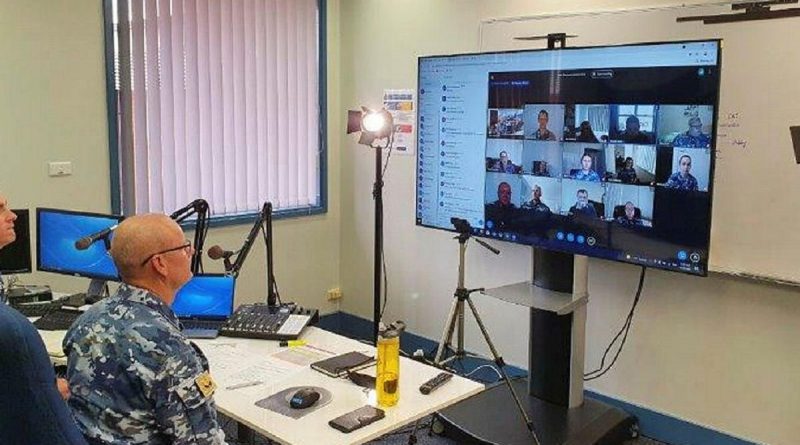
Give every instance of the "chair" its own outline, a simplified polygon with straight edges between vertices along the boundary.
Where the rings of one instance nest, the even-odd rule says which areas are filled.
[[[36,329],[25,317],[5,304],[0,304],[0,443],[7,445],[88,445],[74,421],[67,405],[62,399],[56,387],[56,378],[43,342]]]

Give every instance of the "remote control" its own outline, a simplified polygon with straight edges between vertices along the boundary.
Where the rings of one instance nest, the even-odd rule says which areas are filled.
[[[442,372],[436,376],[421,385],[419,389],[421,393],[425,395],[429,394],[442,385],[451,379],[453,375],[446,372]]]

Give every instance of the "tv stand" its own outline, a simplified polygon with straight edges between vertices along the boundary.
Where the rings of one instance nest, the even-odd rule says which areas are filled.
[[[636,436],[637,420],[621,410],[594,399],[584,398],[583,387],[586,311],[588,300],[588,258],[533,248],[533,268],[532,281],[514,284],[485,290],[484,294],[530,309],[529,377],[514,379],[512,383],[518,393],[528,395],[521,397],[523,405],[532,420],[541,444],[619,444]],[[437,413],[437,420],[444,429],[444,434],[455,439],[460,443],[481,444],[530,444],[530,437],[516,410],[510,409],[513,405],[510,392],[505,384],[494,384],[481,393]]]

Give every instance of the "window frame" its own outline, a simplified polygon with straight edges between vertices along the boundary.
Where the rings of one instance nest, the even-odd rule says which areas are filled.
[[[327,9],[327,0],[317,0],[318,16],[318,62],[319,144],[318,148],[319,158],[319,205],[311,207],[279,210],[273,212],[273,219],[291,218],[324,214],[328,212],[328,173],[327,108]],[[103,0],[102,4],[104,20],[104,29],[106,89],[111,201],[111,210],[113,214],[121,214],[121,179],[118,125],[117,124],[119,114],[115,80],[114,57],[114,36],[112,0]],[[259,213],[261,209],[256,209],[251,212],[233,215],[209,216],[209,227],[236,225],[252,223],[253,217]],[[186,221],[183,225],[192,226],[194,221]]]

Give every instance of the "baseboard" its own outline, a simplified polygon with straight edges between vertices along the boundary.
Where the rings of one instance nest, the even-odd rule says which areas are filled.
[[[755,443],[737,438],[728,434],[669,415],[665,414],[586,389],[586,396],[622,409],[638,418],[641,435],[674,445],[692,445],[696,444],[713,445],[751,445]],[[344,312],[337,312],[322,316],[318,324],[322,328],[352,338],[367,340],[372,339],[372,321]],[[438,342],[406,331],[401,338],[401,347],[409,356],[419,349],[431,356],[438,346]],[[490,369],[483,369],[470,376],[478,381],[493,382],[498,377]],[[480,366],[491,362],[489,360],[468,358],[464,362],[465,373],[472,371]],[[508,366],[506,370],[510,376],[527,375],[526,369]]]

